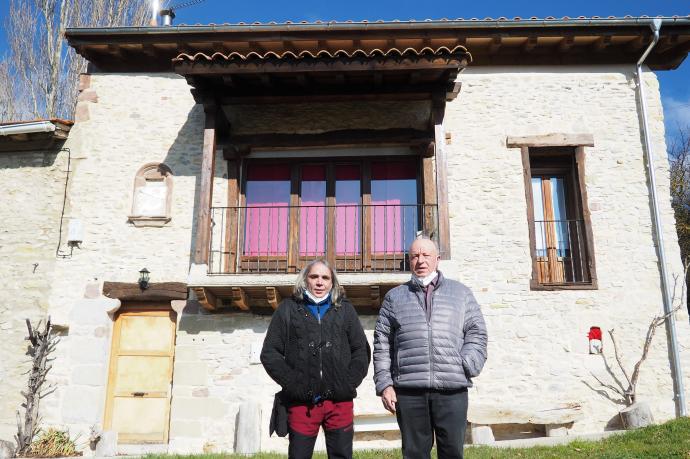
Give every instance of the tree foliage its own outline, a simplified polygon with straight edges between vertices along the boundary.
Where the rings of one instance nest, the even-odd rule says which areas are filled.
[[[143,25],[150,16],[150,2],[146,0],[10,0],[9,13],[3,24],[9,49],[0,62],[0,121],[49,118],[72,118],[77,95],[78,75],[86,70],[86,62],[67,45],[63,35],[67,27],[103,27],[125,25]]]
[[[679,128],[678,133],[674,141],[669,148],[670,172],[670,185],[673,209],[674,209],[678,239],[683,260],[687,260],[690,256],[690,126],[683,128]]]

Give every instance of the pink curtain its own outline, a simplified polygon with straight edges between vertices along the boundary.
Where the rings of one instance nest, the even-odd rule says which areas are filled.
[[[336,200],[335,221],[335,236],[336,254],[341,255],[356,255],[360,253],[360,228],[361,224],[360,213],[361,194],[360,165],[337,165],[335,173],[336,182],[335,186]]]
[[[372,253],[376,254],[405,252],[415,235],[417,226],[417,167],[414,161],[407,160],[376,162],[372,164],[372,181],[371,186],[372,200],[371,225]]]
[[[290,184],[290,168],[289,164],[265,165],[258,164],[248,166],[246,190],[245,236],[244,245],[244,255],[251,256],[276,256],[287,255],[288,239]]]
[[[325,248],[326,236],[325,232],[326,224],[326,176],[325,166],[319,165],[306,165],[301,168],[301,197],[299,234],[300,240],[300,256],[321,256],[325,254]]]

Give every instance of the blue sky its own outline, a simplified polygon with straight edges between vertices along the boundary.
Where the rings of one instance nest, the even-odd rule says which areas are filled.
[[[609,0],[560,1],[528,0],[470,2],[466,0],[396,0],[361,0],[337,1],[295,0],[291,1],[279,0],[265,1],[207,0],[199,4],[178,10],[176,24],[270,21],[301,20],[370,20],[463,18],[552,16],[556,17],[645,15],[690,16],[690,0],[657,0],[653,1]],[[677,70],[658,72],[665,112],[668,135],[672,134],[678,124],[690,126],[690,58],[686,60]],[[0,17],[4,18],[7,13],[9,0],[0,0]],[[0,38],[0,53],[5,49],[5,38],[3,34]],[[185,0],[171,0],[173,5],[185,2]]]

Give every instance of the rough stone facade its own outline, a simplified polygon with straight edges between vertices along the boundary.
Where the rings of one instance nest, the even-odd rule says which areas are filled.
[[[48,309],[48,302],[59,239],[60,216],[67,172],[68,152],[54,150],[11,153],[0,153],[0,193],[2,200],[0,207],[0,255],[3,286],[0,292],[0,340],[4,343],[0,347],[0,379],[3,383],[0,392],[0,438],[10,440],[16,432],[16,412],[20,407],[21,400],[20,391],[25,388],[27,382],[25,372],[29,369],[30,357],[26,355],[27,333],[25,319],[29,319],[35,324],[39,320],[45,320]],[[63,229],[63,243],[66,232],[66,225]]]
[[[464,87],[459,97],[447,106],[444,125],[452,140],[447,148],[452,257],[441,265],[448,276],[462,280],[474,290],[487,319],[490,336],[489,360],[470,395],[473,403],[521,406],[535,399],[545,408],[566,402],[582,403],[585,419],[574,424],[574,432],[595,432],[614,427],[619,405],[603,396],[596,378],[611,383],[600,357],[589,355],[586,334],[591,325],[615,329],[626,361],[631,364],[639,357],[648,322],[662,310],[658,263],[654,246],[632,66],[592,67],[476,68],[460,75]],[[90,426],[102,424],[115,302],[100,295],[102,281],[136,282],[140,268],[149,268],[152,282],[187,281],[194,244],[203,128],[203,110],[194,103],[185,80],[173,75],[93,74],[77,109],[82,117],[72,129],[69,140],[73,162],[66,216],[83,220],[85,244],[69,258],[55,260],[49,249],[56,223],[30,216],[45,227],[46,247],[40,256],[54,264],[49,292],[26,283],[34,260],[15,254],[22,245],[20,221],[1,234],[4,251],[11,249],[21,291],[5,298],[0,308],[11,308],[12,299],[34,297],[23,309],[49,312],[68,327],[52,376],[59,389],[44,403],[46,423],[68,427],[86,439]],[[261,449],[285,449],[286,441],[267,436],[268,416],[276,387],[258,363],[257,355],[270,317],[236,312],[206,313],[196,301],[174,302],[178,317],[172,396],[169,452],[233,450],[239,406],[250,400],[261,405]],[[530,290],[531,262],[520,149],[506,148],[506,137],[554,133],[593,134],[595,146],[586,148],[586,185],[589,196],[599,289],[547,292]],[[162,228],[136,228],[127,223],[135,173],[144,164],[157,161],[166,163],[174,173],[172,220]],[[661,106],[656,77],[645,73],[664,234],[671,273],[682,272],[670,204]],[[642,369],[638,398],[650,402],[657,420],[666,420],[675,414],[666,340],[661,330]],[[360,104],[327,111],[334,118],[324,117],[317,107],[303,107],[283,132],[299,132],[295,119],[320,114],[319,128],[338,124],[337,116],[347,108],[348,128],[423,123],[421,116],[396,115],[395,123],[381,113],[395,114],[394,107],[357,110]],[[0,328],[18,350],[23,344],[23,317],[3,311]],[[690,388],[689,320],[683,308],[677,320],[686,384]],[[370,372],[356,399],[358,413],[383,410],[375,396]],[[262,132],[261,112],[257,109],[232,112],[246,132]],[[219,153],[214,184],[214,205],[224,205],[226,169]],[[38,166],[24,170],[0,167],[0,174],[11,174],[11,184],[49,170]],[[357,435],[357,447],[389,444],[390,435]],[[4,404],[15,388],[2,386],[3,416],[11,410]],[[370,340],[376,316],[361,316]],[[264,114],[273,127],[281,123],[276,109]],[[605,353],[611,355],[610,339],[604,338]]]
[[[541,403],[582,402],[586,421],[574,423],[574,431],[597,431],[614,424],[620,407],[596,392],[601,389],[594,376],[608,383],[612,382],[599,356],[588,354],[586,333],[593,324],[605,331],[614,328],[628,369],[639,359],[650,318],[662,314],[659,266],[652,233],[652,222],[632,65],[615,67],[470,69],[461,75],[463,90],[460,97],[446,111],[445,125],[454,140],[448,152],[449,205],[452,234],[452,259],[458,276],[475,290],[488,321],[490,334],[489,363],[476,383],[475,400],[524,402],[537,396]],[[587,147],[585,177],[592,223],[599,290],[547,292],[529,290],[531,263],[520,150],[506,147],[506,137],[546,134],[553,132],[593,134],[595,147]],[[671,205],[662,109],[656,76],[646,71],[645,79],[661,216],[670,273],[683,277]],[[638,389],[639,399],[652,402],[658,421],[674,416],[673,395],[665,335],[659,330],[649,357],[643,366]],[[688,317],[683,307],[676,319],[687,388],[690,366]],[[604,336],[605,354],[612,357],[611,340]]]

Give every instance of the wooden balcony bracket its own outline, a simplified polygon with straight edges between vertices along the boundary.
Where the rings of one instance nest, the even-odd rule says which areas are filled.
[[[275,310],[279,307],[278,306],[282,300],[282,296],[276,287],[266,287],[266,295],[268,304]]]
[[[198,301],[206,310],[213,311],[217,311],[217,299],[215,295],[208,289],[203,287],[193,287],[192,289],[196,295]]]
[[[249,311],[250,307],[250,303],[249,298],[244,289],[240,287],[232,287],[232,301],[235,306],[240,309],[244,311]]]

